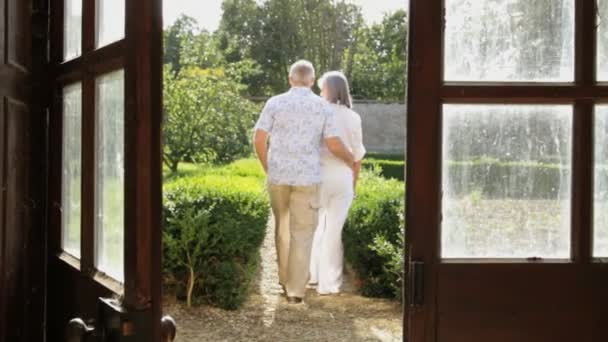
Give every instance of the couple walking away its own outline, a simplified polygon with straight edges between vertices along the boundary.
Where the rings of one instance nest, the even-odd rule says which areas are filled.
[[[290,90],[268,100],[255,127],[254,145],[258,157],[267,175],[268,190],[275,221],[275,234],[280,283],[290,304],[301,304],[308,284],[317,284],[317,292],[324,294],[339,293],[342,282],[343,266],[343,250],[341,232],[354,196],[355,187],[365,149],[362,143],[361,119],[358,114],[351,110],[352,102],[346,77],[341,72],[329,72],[322,76],[318,84],[322,97],[315,95],[311,89],[315,81],[315,70],[310,62],[302,60],[291,65],[289,76]]]

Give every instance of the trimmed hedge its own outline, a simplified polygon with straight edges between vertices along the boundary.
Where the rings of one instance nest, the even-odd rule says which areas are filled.
[[[560,193],[560,183],[570,182],[570,169],[556,164],[544,164],[532,162],[502,162],[491,160],[481,160],[477,161],[464,161],[450,162],[448,166],[449,178],[452,182],[449,186],[451,196],[463,196],[477,191],[485,198],[548,199],[555,199],[569,194],[569,190]]]
[[[562,165],[541,163],[530,161],[506,162],[486,158],[472,161],[449,161],[447,166],[451,183],[449,187],[451,196],[464,196],[474,192],[478,193],[485,198],[554,199],[569,195],[567,190],[560,193],[560,185],[570,181],[570,170]],[[388,179],[404,180],[404,161],[386,160],[364,159],[363,167],[368,170],[378,169],[381,176]],[[600,165],[597,170],[602,178],[608,178],[608,169]]]
[[[379,175],[387,179],[394,179],[402,181],[404,180],[405,168],[405,164],[403,160],[384,160],[368,158],[363,158],[363,168],[370,170],[379,169]]]
[[[374,172],[365,171],[358,187],[357,193],[344,228],[343,239],[345,250],[345,258],[357,274],[359,279],[361,292],[364,296],[377,297],[399,298],[401,294],[402,271],[403,267],[404,225],[403,221],[405,189],[404,184],[396,180],[388,180],[384,179]]]
[[[165,239],[172,241],[192,240],[201,243],[202,247],[195,270],[196,284],[193,293],[193,302],[211,304],[226,309],[237,309],[246,299],[253,279],[259,266],[259,252],[265,235],[267,222],[270,213],[268,200],[263,188],[263,184],[258,178],[223,175],[202,175],[171,181],[165,185],[164,198]],[[186,296],[189,273],[189,269],[183,265],[194,249],[193,244],[177,243],[165,243],[163,266],[166,277],[166,285],[170,287],[181,297]],[[180,222],[192,222],[191,217],[200,213],[204,213],[196,230],[184,229]],[[180,234],[191,234],[186,239]]]
[[[405,154],[385,153],[381,153],[369,152],[371,153],[366,153],[365,158],[366,159],[382,160],[393,161],[399,161],[403,162],[404,160]]]

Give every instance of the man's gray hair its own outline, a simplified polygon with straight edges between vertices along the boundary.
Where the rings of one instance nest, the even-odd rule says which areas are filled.
[[[338,71],[331,71],[326,73],[322,76],[318,82],[319,89],[325,89],[325,95],[328,102],[343,105],[349,108],[352,108],[352,100],[349,87],[348,81],[346,77],[342,72]]]
[[[290,68],[289,76],[294,82],[303,84],[307,84],[313,82],[315,78],[315,71],[314,67],[310,61],[304,60],[299,60],[293,64]]]

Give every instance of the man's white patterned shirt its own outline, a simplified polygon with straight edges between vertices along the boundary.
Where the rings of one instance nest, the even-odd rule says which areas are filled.
[[[315,185],[321,183],[320,158],[320,152],[326,138],[340,136],[335,120],[335,115],[329,104],[322,98],[316,95],[309,88],[293,87],[288,92],[275,96],[268,100],[254,128],[266,131],[270,137],[270,144],[268,160],[268,176],[270,184],[301,186]]]

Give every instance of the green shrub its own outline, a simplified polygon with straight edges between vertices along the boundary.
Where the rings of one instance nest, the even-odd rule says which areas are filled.
[[[401,230],[397,233],[396,243],[389,241],[386,237],[379,235],[375,237],[373,243],[369,245],[371,250],[377,253],[377,255],[385,260],[383,267],[383,269],[387,282],[391,289],[394,297],[400,300],[402,299],[403,290],[404,268],[404,254],[405,236],[404,223],[403,219],[404,215],[401,215]]]
[[[570,181],[570,169],[558,164],[547,164],[530,161],[506,162],[490,159],[481,159],[470,161],[452,161],[448,163],[448,169],[450,181],[450,192],[452,196],[463,196],[475,192],[485,198],[554,199],[564,195],[568,195],[567,191],[560,193],[561,183]]]
[[[402,218],[404,210],[404,198],[405,194],[404,183],[394,180],[386,180],[379,176],[377,169],[375,172],[365,171],[363,175],[357,190],[357,195],[350,211],[349,216],[344,228],[343,240],[345,247],[345,258],[357,274],[361,285],[362,295],[376,297],[400,297],[402,260],[398,259],[403,247],[403,239],[404,223]]]
[[[394,179],[402,181],[404,180],[405,170],[405,164],[403,160],[387,160],[373,159],[363,158],[363,167],[367,169],[378,168],[381,176],[387,179]]]
[[[196,246],[191,243],[177,243],[197,239],[202,239],[198,262],[193,271],[196,276],[193,297],[195,303],[207,303],[227,309],[237,309],[245,300],[259,264],[259,251],[264,238],[269,214],[269,204],[259,179],[248,177],[208,175],[176,179],[165,185],[164,215],[165,219],[164,233],[166,240],[175,242],[165,244],[163,264],[167,285],[182,296],[187,292],[186,286],[190,271],[183,261],[188,258],[188,253],[194,251]],[[196,220],[190,219],[198,213],[205,213],[205,220]],[[185,229],[183,225],[201,224],[193,230]],[[195,237],[184,237],[183,234],[190,234]]]
[[[365,159],[384,160],[395,161],[399,161],[403,162],[405,158],[405,154],[403,154],[379,153],[372,152],[365,154]]]
[[[466,161],[447,161],[450,183],[450,194],[456,196],[465,196],[473,193],[484,198],[553,199],[568,195],[568,191],[563,191],[562,184],[569,181],[570,171],[567,167],[557,164],[551,164],[529,161],[507,162],[489,158]],[[378,169],[381,176],[388,179],[404,180],[404,161],[384,159],[364,158],[363,163],[363,168],[369,170]],[[608,177],[608,170],[599,166],[598,171],[601,177]]]
[[[171,217],[168,220],[171,226],[179,233],[175,234],[164,232],[163,237],[163,241],[166,247],[165,259],[173,261],[175,266],[186,271],[188,280],[186,289],[187,303],[188,308],[192,305],[192,297],[194,289],[197,284],[199,278],[206,276],[200,273],[203,271],[204,255],[206,249],[213,248],[217,241],[210,238],[210,235],[213,229],[209,224],[211,214],[209,209],[195,209],[193,205],[189,207],[185,206],[182,214]]]

